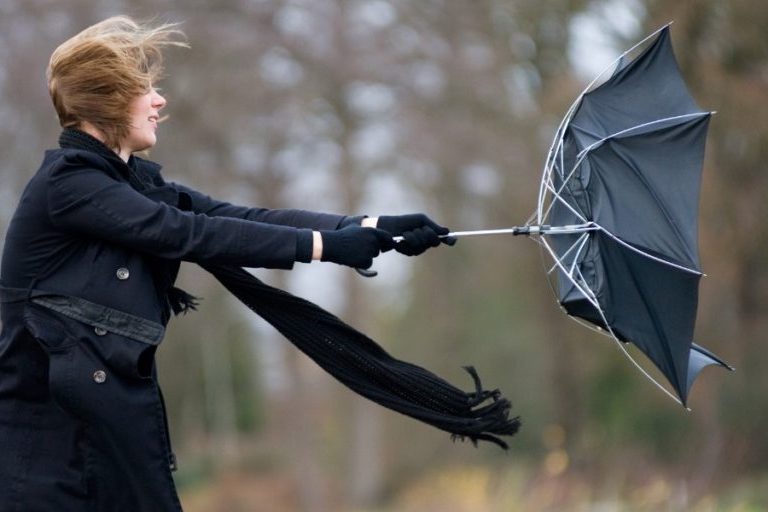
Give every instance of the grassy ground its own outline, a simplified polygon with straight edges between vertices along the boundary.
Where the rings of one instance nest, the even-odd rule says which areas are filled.
[[[533,474],[525,468],[510,468],[500,473],[484,467],[452,467],[426,473],[406,487],[395,491],[375,507],[348,507],[337,503],[329,505],[329,510],[336,512],[566,512],[759,512],[768,510],[768,476],[738,483],[720,491],[692,496],[686,483],[661,477],[648,479],[641,483],[628,483],[625,478],[608,477],[599,482],[590,481],[573,472],[552,473],[546,470]],[[187,512],[292,512],[300,510],[296,489],[290,478],[272,473],[231,472],[184,489],[181,497]]]

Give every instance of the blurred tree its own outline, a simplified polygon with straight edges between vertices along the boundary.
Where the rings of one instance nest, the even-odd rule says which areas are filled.
[[[433,2],[407,4],[407,22],[419,36],[404,64],[394,69],[403,71],[398,77],[404,101],[404,130],[400,179],[417,187],[442,219],[457,230],[521,225],[534,209],[539,172],[555,126],[576,89],[567,59],[568,23],[579,2],[477,2],[473,3]],[[461,364],[474,363],[491,386],[500,385],[527,416],[526,425],[536,425],[538,415],[555,416],[550,422],[572,424],[579,416],[579,397],[574,392],[574,355],[564,340],[565,323],[554,316],[543,273],[538,273],[536,249],[525,241],[497,237],[461,240],[454,249],[419,260],[415,271],[407,316],[401,324],[408,327],[399,336],[400,344],[460,382],[468,382],[458,368]],[[523,428],[521,446],[531,445],[537,430],[535,426]],[[419,318],[432,319],[414,330]],[[548,396],[554,396],[558,403],[554,407]],[[531,387],[542,391],[528,394]]]

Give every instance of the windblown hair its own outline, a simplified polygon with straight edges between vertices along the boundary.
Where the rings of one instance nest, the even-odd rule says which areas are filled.
[[[162,24],[154,27],[147,24],[140,24],[126,16],[114,16],[91,26],[60,45],[52,54],[47,71],[48,89],[62,127],[80,127],[83,121],[87,121],[103,133],[106,145],[118,149],[120,141],[128,135],[130,128],[129,104],[134,99],[148,92],[161,77],[164,69],[162,51],[165,46],[188,46],[182,41],[183,33],[176,28],[176,24]]]

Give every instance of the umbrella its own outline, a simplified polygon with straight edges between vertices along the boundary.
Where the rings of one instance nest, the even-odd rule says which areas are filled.
[[[537,208],[526,225],[507,229],[457,232],[446,236],[460,236],[507,233],[528,235],[537,240],[552,263],[548,270],[557,299],[567,314],[610,335],[638,368],[670,396],[685,405],[693,382],[703,368],[713,364],[732,369],[712,353],[692,342],[701,273],[697,243],[697,217],[701,172],[707,128],[712,113],[698,108],[681,75],[670,43],[669,26],[665,26],[626,52],[586,88],[569,109],[557,131],[544,168]],[[674,395],[651,377],[628,353],[623,344],[632,343],[649,358],[671,385]],[[596,87],[598,80],[613,69],[612,76]],[[632,60],[627,56],[645,45],[645,49]]]

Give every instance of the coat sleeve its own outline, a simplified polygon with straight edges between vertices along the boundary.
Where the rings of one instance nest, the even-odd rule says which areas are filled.
[[[291,268],[295,261],[309,261],[311,255],[296,253],[300,247],[311,246],[311,230],[274,225],[226,216],[211,216],[201,213],[183,211],[163,203],[152,201],[136,191],[126,183],[111,176],[106,172],[75,157],[66,157],[53,165],[48,179],[47,196],[49,217],[54,226],[80,236],[93,237],[163,258],[202,262],[208,261],[252,267]]]
[[[189,196],[192,204],[192,211],[210,216],[220,216],[238,218],[278,225],[319,230],[333,230],[354,223],[360,224],[361,217],[355,217],[315,212],[298,209],[277,209],[255,208],[233,205],[227,202],[220,201],[184,185],[176,183],[170,183],[176,190]]]

